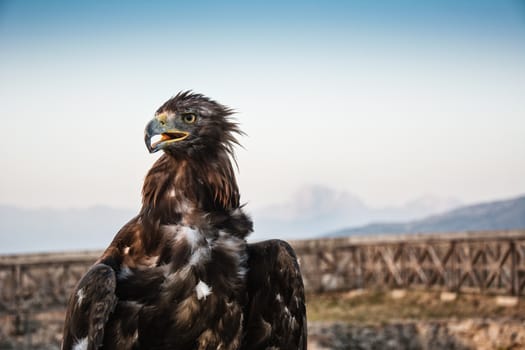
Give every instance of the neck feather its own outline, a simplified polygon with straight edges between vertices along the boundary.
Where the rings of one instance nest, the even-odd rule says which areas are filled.
[[[202,214],[210,214],[233,211],[239,207],[239,193],[230,157],[225,152],[202,159],[177,159],[171,155],[165,154],[158,159],[146,176],[143,188],[143,206],[142,211],[169,223],[177,223],[187,216]]]

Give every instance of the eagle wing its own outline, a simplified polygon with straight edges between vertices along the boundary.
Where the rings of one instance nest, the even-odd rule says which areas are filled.
[[[270,348],[302,350],[306,349],[307,339],[305,298],[303,283],[296,255],[288,243],[280,240],[271,240],[248,245],[248,267],[247,282],[248,300],[245,312],[245,335],[243,339],[243,349],[266,349]]]
[[[107,321],[117,302],[117,298],[115,294],[116,284],[116,279],[115,272],[110,266],[100,263],[91,267],[78,283],[69,301],[64,328],[64,336],[62,346],[62,350],[79,349],[86,349],[90,350],[98,349],[102,344],[104,337],[104,329]]]

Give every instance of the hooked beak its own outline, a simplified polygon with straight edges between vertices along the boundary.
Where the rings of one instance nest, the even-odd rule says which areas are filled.
[[[179,130],[175,128],[169,128],[166,124],[166,115],[159,115],[154,118],[146,125],[145,132],[145,143],[147,148],[150,153],[154,153],[170,144],[181,141],[185,139],[189,136],[189,132]],[[154,139],[157,135],[159,138],[155,140]]]

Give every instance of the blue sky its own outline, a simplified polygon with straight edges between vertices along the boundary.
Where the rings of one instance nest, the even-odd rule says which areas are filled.
[[[304,1],[298,2],[58,1],[1,1],[0,6],[0,114],[4,131],[0,141],[0,203],[28,207],[83,207],[100,204],[136,209],[140,202],[140,189],[144,174],[158,155],[148,155],[142,141],[143,127],[159,105],[179,90],[192,89],[210,96],[238,110],[237,118],[248,135],[241,140],[246,149],[238,149],[241,193],[253,208],[283,201],[304,184],[320,184],[355,193],[373,206],[398,204],[424,194],[456,197],[468,202],[525,194],[525,3],[518,1]]]

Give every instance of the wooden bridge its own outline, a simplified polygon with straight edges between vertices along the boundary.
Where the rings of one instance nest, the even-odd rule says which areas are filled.
[[[518,296],[525,296],[525,230],[439,234],[369,236],[297,241],[291,242],[299,258],[307,292],[344,291],[363,288],[428,288],[459,292],[472,292]],[[71,252],[64,253],[0,256],[0,348],[2,348],[2,339],[11,335],[25,336],[31,332],[31,321],[34,315],[56,313],[56,338],[60,336],[61,316],[70,293],[77,281],[102,252]],[[32,341],[25,339],[25,344]]]

